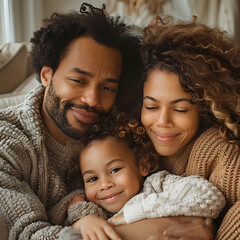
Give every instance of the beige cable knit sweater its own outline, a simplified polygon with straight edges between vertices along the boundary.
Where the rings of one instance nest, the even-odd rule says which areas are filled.
[[[72,199],[73,193],[65,197],[67,190],[63,180],[71,163],[61,161],[63,160],[66,153],[65,147],[49,136],[44,128],[40,114],[40,106],[42,102],[43,88],[39,87],[27,96],[26,100],[23,104],[0,111],[0,215],[6,223],[9,228],[9,240],[46,239],[48,240],[61,238],[62,233],[72,231],[70,227],[63,228],[61,225],[65,220],[66,216],[66,208],[68,201]],[[224,142],[216,129],[209,129],[197,139],[191,151],[186,152],[179,162],[175,164],[173,174],[184,175],[199,175],[209,180],[218,187],[225,196],[227,201],[227,208],[228,212],[222,222],[217,235],[217,240],[240,240],[240,153],[237,146]]]
[[[234,144],[228,143],[222,139],[217,129],[211,128],[206,131],[198,137],[193,146],[193,147],[185,151],[180,159],[182,160],[177,162],[176,163],[173,170],[173,174],[182,175],[182,176],[197,175],[204,177],[214,184],[225,196],[227,203],[225,208],[226,214],[218,230],[216,237],[217,240],[240,240],[240,149]],[[221,215],[217,220],[221,221]]]
[[[43,93],[44,88],[40,86],[27,95],[25,102],[23,104],[5,109],[0,111],[0,215],[8,226],[10,240],[44,239],[48,240],[53,239],[58,239],[63,231],[73,231],[69,226],[64,228],[60,225],[65,221],[67,204],[76,193],[67,194],[67,190],[64,181],[67,171],[71,166],[70,162],[64,161],[66,154],[66,147],[62,145],[50,136],[44,128],[40,113]]]
[[[199,136],[182,154],[179,158],[179,161],[176,162],[172,173],[178,175],[183,176],[198,175],[203,177],[213,183],[225,196],[227,203],[221,215],[217,218],[217,222],[220,223],[215,240],[240,240],[240,151],[237,145],[229,143],[222,139],[217,129],[213,128],[210,128]]]
[[[168,216],[197,216],[213,218],[217,218],[220,212],[224,207],[226,202],[223,195],[215,186],[205,179],[198,176],[193,176],[183,177],[171,174],[166,171],[160,171],[148,177],[145,181],[141,192],[129,200],[119,212],[118,214],[123,213],[125,222],[129,223],[148,218],[154,218]],[[103,212],[94,203],[85,201],[81,202],[78,202],[72,205],[68,210],[68,220],[70,224],[79,219],[87,215],[93,215],[104,218]]]

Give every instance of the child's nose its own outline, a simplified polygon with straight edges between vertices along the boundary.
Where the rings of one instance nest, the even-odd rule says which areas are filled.
[[[101,180],[101,185],[100,186],[101,190],[106,190],[114,186],[114,184],[112,180],[108,178],[105,178]]]

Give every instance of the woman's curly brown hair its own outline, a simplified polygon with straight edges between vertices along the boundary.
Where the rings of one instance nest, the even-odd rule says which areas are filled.
[[[141,57],[144,65],[143,70],[141,84],[141,90],[148,74],[155,69],[170,71],[178,75],[180,84],[184,91],[191,94],[193,103],[197,105],[201,119],[201,126],[202,130],[211,127],[217,127],[222,137],[228,141],[240,145],[240,127],[239,123],[240,117],[240,49],[236,42],[224,32],[214,28],[210,28],[204,25],[193,22],[185,22],[181,21],[173,23],[171,18],[163,19],[157,16],[148,27],[144,29],[143,45],[141,51]]]
[[[75,167],[69,173],[69,178],[77,174],[79,175],[80,170],[79,167],[79,159],[81,151],[95,141],[100,141],[105,139],[108,137],[112,137],[117,140],[125,143],[129,148],[133,150],[138,164],[141,158],[141,165],[149,171],[149,173],[153,173],[161,169],[160,162],[160,156],[155,150],[151,141],[147,135],[145,129],[137,120],[129,118],[127,114],[122,112],[118,112],[114,109],[108,116],[101,120],[100,120],[89,128],[89,130],[84,138],[80,140],[76,140],[71,142],[68,147],[69,151],[68,157],[76,163]]]

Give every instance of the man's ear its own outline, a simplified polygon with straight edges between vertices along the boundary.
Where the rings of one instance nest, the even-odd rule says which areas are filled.
[[[139,164],[139,168],[141,176],[146,177],[149,173],[149,172],[146,167],[145,167],[141,164]]]
[[[50,84],[51,79],[52,75],[52,71],[53,72],[51,68],[46,66],[44,66],[41,71],[41,75],[40,73],[42,85],[45,87],[48,87]]]

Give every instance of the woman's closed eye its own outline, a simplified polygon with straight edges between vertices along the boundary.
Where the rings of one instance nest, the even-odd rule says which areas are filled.
[[[188,111],[188,109],[180,108],[174,108],[174,111],[182,113],[184,113]]]
[[[155,110],[159,108],[155,106],[154,106],[146,106],[144,107],[148,110]]]

